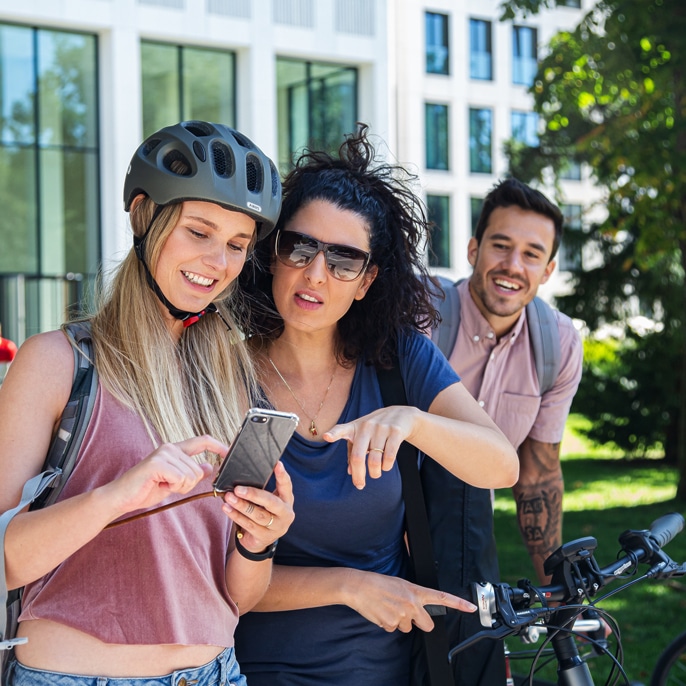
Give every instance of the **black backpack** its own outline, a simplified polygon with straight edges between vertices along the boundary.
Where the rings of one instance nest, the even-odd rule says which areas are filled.
[[[92,413],[98,381],[97,372],[93,363],[94,358],[89,324],[78,322],[64,326],[74,350],[74,373],[71,394],[50,447],[41,473],[26,482],[23,489],[20,503],[14,508],[0,515],[0,548],[4,550],[5,532],[12,518],[29,504],[31,510],[39,509],[55,502],[72,471]],[[21,611],[23,588],[7,591],[4,560],[0,568],[0,603],[6,605],[6,615],[0,614],[0,686],[6,685],[6,671],[13,653],[14,646],[26,642],[26,638],[16,638],[17,620]]]

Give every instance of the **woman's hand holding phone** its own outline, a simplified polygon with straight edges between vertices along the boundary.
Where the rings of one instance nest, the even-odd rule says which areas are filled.
[[[293,507],[294,500],[291,480],[282,463],[278,462],[274,470],[276,486],[273,492],[249,486],[236,486],[234,490],[223,494],[223,509],[227,516],[234,521],[238,531],[242,532],[241,545],[252,553],[259,554],[267,549],[288,530],[295,517]]]

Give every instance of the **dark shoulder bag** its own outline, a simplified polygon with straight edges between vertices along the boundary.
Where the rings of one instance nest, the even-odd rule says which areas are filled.
[[[410,554],[415,583],[442,590],[473,601],[469,585],[473,581],[498,582],[499,576],[493,529],[493,513],[489,489],[475,488],[454,476],[429,457],[425,458],[418,470],[417,450],[405,442],[400,448],[397,459],[402,479]],[[449,648],[481,630],[478,613],[470,614],[450,611],[444,616],[433,616],[436,627],[430,634],[417,631],[413,656],[413,686],[500,686],[506,683],[504,652],[502,641],[481,640],[456,657],[450,666],[447,657]],[[384,405],[407,405],[407,400],[403,380],[397,363],[391,370],[377,370]]]

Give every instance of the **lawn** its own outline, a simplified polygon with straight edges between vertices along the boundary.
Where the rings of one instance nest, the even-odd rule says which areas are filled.
[[[601,567],[614,560],[619,552],[618,537],[625,529],[645,529],[660,515],[675,511],[686,514],[686,503],[675,501],[677,478],[676,470],[665,468],[658,459],[624,460],[619,454],[594,448],[580,439],[573,429],[582,419],[572,416],[563,444],[563,469],[565,480],[564,519],[564,541],[592,535],[598,542],[596,558]],[[610,612],[619,623],[625,656],[624,665],[630,680],[647,684],[655,661],[664,646],[678,633],[686,629],[686,577],[665,582],[646,580],[603,602],[601,606]],[[503,581],[514,583],[521,578],[535,578],[517,528],[514,504],[509,489],[496,492],[495,523],[502,577]],[[686,561],[686,531],[669,543],[665,550],[678,562]],[[597,684],[603,684],[609,667],[608,658],[599,658],[590,664]],[[519,648],[517,638],[510,638],[508,644],[512,650]]]

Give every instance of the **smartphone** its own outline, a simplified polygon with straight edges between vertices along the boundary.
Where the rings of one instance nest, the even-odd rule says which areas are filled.
[[[299,417],[295,414],[263,409],[252,408],[248,411],[240,429],[220,467],[213,484],[214,491],[221,493],[234,490],[235,486],[242,485],[264,488],[281,456],[299,421]]]

